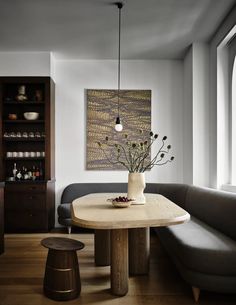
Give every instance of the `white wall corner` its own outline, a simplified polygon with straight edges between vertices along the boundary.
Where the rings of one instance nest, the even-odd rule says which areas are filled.
[[[210,114],[209,89],[209,44],[200,42],[195,42],[192,47],[193,49],[193,108],[193,115],[193,175],[193,184],[201,186],[210,186],[210,166],[209,168],[210,153],[209,149],[210,149],[209,143],[210,139],[210,131],[209,118]]]
[[[184,138],[183,143],[183,164],[184,182],[201,186],[210,186],[210,168],[209,164],[210,152],[209,138],[210,140],[209,109],[209,44],[195,41],[189,49],[184,59],[184,96],[183,119],[183,134]]]
[[[50,74],[51,78],[55,81],[55,74],[56,62],[55,57],[53,53],[54,52],[50,52]]]

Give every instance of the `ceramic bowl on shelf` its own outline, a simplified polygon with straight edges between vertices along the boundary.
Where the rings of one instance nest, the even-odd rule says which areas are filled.
[[[24,114],[24,118],[27,120],[37,120],[39,117],[39,113],[37,112],[25,112]]]

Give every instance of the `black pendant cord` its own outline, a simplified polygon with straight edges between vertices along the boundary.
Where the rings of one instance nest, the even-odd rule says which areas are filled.
[[[118,39],[119,37],[118,42],[118,90],[117,94],[118,100],[118,118],[120,115],[120,55],[121,51],[120,53],[121,46],[120,48],[121,42],[120,44],[121,40],[121,8],[123,7],[123,3],[119,2],[117,3],[116,3],[119,10],[119,24]]]

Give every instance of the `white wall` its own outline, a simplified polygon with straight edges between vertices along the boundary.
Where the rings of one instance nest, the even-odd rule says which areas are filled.
[[[57,204],[64,187],[73,182],[127,182],[127,172],[123,171],[89,171],[85,169],[86,156],[85,152],[86,146],[86,93],[85,89],[117,89],[117,61],[105,60],[103,61],[57,61],[55,66],[56,96],[56,176]],[[166,135],[173,148],[174,162],[162,167],[157,167],[146,174],[146,178],[147,182],[183,182],[183,66],[183,61],[122,61],[121,72],[121,89],[152,89],[152,129],[162,135]]]
[[[193,184],[193,128],[192,124],[193,116],[193,57],[192,59],[193,53],[191,46],[186,54],[184,61],[184,96],[183,119],[183,160],[184,158],[183,167],[183,182],[189,184]]]
[[[51,70],[50,66],[51,58],[50,52],[0,52],[0,76],[51,76]]]
[[[210,172],[209,163],[210,156],[209,155],[209,140],[210,136],[209,129],[209,45],[205,43],[194,43],[192,48],[193,56],[193,62],[192,66],[193,74],[193,120],[192,124],[193,132],[193,184],[201,186],[209,186],[210,182],[209,181]]]

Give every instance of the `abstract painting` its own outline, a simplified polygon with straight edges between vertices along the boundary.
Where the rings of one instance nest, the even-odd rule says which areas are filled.
[[[97,90],[89,89],[87,92],[87,148],[86,159],[87,169],[92,170],[125,170],[122,166],[115,164],[110,164],[103,152],[96,143],[103,142],[108,135],[110,144],[119,143],[125,143],[126,140],[124,136],[126,133],[132,141],[138,140],[140,137],[139,129],[143,130],[143,135],[149,134],[151,127],[151,90],[120,90],[120,116],[123,126],[123,132],[116,132],[114,128],[118,110],[117,90]],[[108,147],[106,153],[111,158],[113,158],[114,150],[110,147]]]

